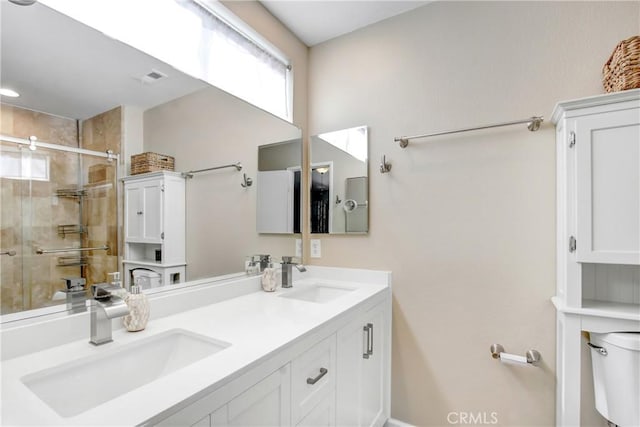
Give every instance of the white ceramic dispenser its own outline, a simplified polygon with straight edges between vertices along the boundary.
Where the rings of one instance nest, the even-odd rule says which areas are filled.
[[[140,280],[138,280],[130,287],[130,294],[125,298],[125,302],[129,308],[129,314],[125,316],[123,320],[125,328],[130,332],[143,330],[146,326],[150,315],[150,309],[148,300],[145,294],[141,292]]]

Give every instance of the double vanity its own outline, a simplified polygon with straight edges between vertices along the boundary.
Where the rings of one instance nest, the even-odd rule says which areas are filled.
[[[306,273],[294,272],[293,288],[268,293],[261,290],[259,277],[239,277],[222,280],[201,280],[177,290],[150,294],[151,320],[144,331],[131,333],[122,328],[120,319],[113,321],[113,342],[99,347],[89,344],[89,314],[85,312],[24,324],[2,325],[2,425],[178,425],[182,426],[255,425],[383,425],[390,413],[391,274],[387,272],[309,266]]]

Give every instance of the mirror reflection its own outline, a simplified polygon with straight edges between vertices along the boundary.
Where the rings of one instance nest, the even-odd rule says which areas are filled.
[[[368,214],[369,210],[368,193],[368,134],[366,125],[347,129],[311,136],[311,188],[310,197],[311,233],[350,234],[368,233]]]
[[[259,146],[258,152],[257,197],[256,209],[257,213],[256,225],[258,233],[269,233],[288,234],[301,232],[301,177],[302,143],[301,139],[294,140]]]
[[[2,1],[1,67],[2,83],[21,93],[19,98],[1,97],[2,136],[27,140],[32,134],[42,141],[71,148],[97,151],[101,156],[38,147],[34,152],[27,146],[4,140],[0,147],[1,232],[0,239],[2,321],[11,320],[9,314],[46,307],[60,311],[66,309],[67,290],[89,289],[91,284],[121,279],[106,274],[122,269],[122,183],[118,178],[127,175],[131,155],[149,151],[175,156],[175,171],[195,170],[222,164],[242,162],[243,171],[227,170],[201,174],[186,182],[186,280],[243,272],[245,255],[267,252],[275,256],[288,255],[294,250],[294,241],[285,236],[258,236],[255,224],[256,186],[242,188],[243,173],[256,179],[258,146],[299,139],[302,133],[295,126],[76,21],[39,3],[24,8]],[[106,149],[120,155],[120,163],[104,158]],[[164,76],[152,83],[149,74]]]

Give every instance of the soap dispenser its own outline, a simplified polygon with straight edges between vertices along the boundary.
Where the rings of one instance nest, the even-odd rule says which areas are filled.
[[[130,311],[128,315],[124,316],[124,325],[127,330],[131,332],[143,330],[146,326],[150,315],[150,309],[148,300],[146,295],[141,292],[141,288],[139,284],[139,278],[136,278],[135,282],[130,288],[130,292],[125,301]]]
[[[273,263],[269,263],[267,267],[263,271],[261,279],[261,284],[264,291],[268,292],[272,292],[276,290],[278,282],[278,272]]]

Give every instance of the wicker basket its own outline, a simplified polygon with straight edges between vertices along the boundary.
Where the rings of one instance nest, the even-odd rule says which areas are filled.
[[[603,68],[603,86],[607,92],[614,92],[637,88],[640,88],[640,36],[634,36],[618,43],[611,56],[605,64]]]
[[[175,163],[174,157],[151,152],[147,152],[131,156],[131,175],[135,175],[150,172],[166,170],[170,171],[174,171]]]

